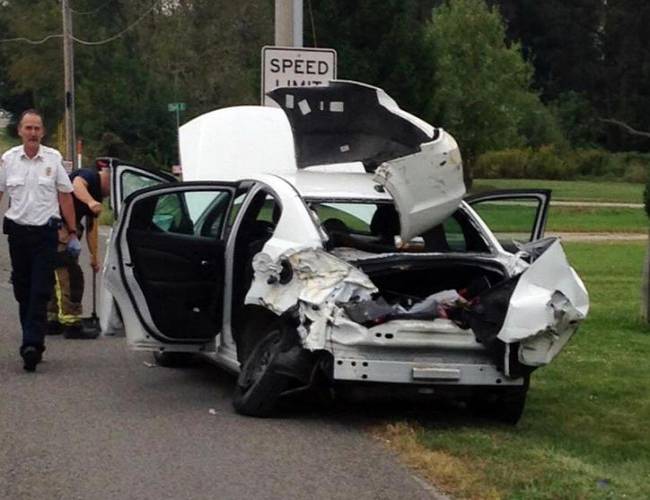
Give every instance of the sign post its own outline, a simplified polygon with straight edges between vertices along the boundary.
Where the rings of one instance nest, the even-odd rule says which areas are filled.
[[[182,102],[177,102],[173,103],[168,103],[168,112],[175,112],[176,116],[177,140],[178,152],[179,162],[180,160],[180,136],[179,132],[180,124],[180,112],[186,110],[186,103]]]
[[[337,55],[335,49],[278,47],[272,46],[265,46],[262,50],[262,70],[261,101],[262,105],[271,106],[276,104],[265,94],[276,88],[287,87],[323,86],[336,79],[337,65]]]
[[[186,110],[186,104],[182,102],[177,102],[175,103],[169,103],[168,106],[168,111],[171,112],[175,112],[176,114],[176,119],[177,129],[179,128],[180,124],[180,112]]]

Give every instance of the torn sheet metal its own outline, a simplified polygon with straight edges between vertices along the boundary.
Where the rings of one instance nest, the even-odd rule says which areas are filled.
[[[456,142],[452,136],[441,130],[437,140],[421,145],[421,151],[414,154],[388,161],[377,169],[373,180],[384,186],[394,199],[400,220],[400,235],[403,241],[408,241],[447,219],[459,206],[465,194],[461,156]]]
[[[285,254],[275,261],[263,252],[256,255],[252,263],[255,274],[254,280],[246,298],[246,303],[262,305],[280,315],[298,303],[299,308],[300,324],[299,331],[305,347],[312,350],[325,348],[328,327],[340,311],[338,304],[356,300],[367,300],[378,290],[365,274],[347,263],[320,249],[308,249]]]
[[[507,344],[518,342],[523,343],[518,357],[522,363],[537,366],[548,363],[559,351],[587,314],[589,307],[588,293],[581,279],[569,265],[559,240],[557,240],[521,275],[512,295],[507,313],[501,329],[497,337]]]
[[[275,261],[262,251],[254,257],[252,265],[255,272],[253,284],[247,296],[246,303],[260,303],[253,298],[258,296],[275,312],[282,313],[300,301],[313,305],[318,305],[330,301],[346,302],[355,297],[366,299],[378,290],[365,274],[347,263],[320,249],[309,249],[282,255]],[[283,266],[290,265],[292,277],[286,284],[281,284]]]

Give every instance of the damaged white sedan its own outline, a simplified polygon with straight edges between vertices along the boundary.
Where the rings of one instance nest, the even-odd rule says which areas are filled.
[[[325,381],[332,386],[383,384],[423,393],[451,392],[491,401],[503,419],[516,423],[522,413],[531,371],[550,362],[572,336],[589,309],[586,288],[567,261],[559,241],[542,238],[550,193],[543,190],[498,192],[463,199],[462,163],[457,144],[449,134],[403,111],[379,88],[338,80],[323,88],[277,89],[270,94],[280,108],[248,107],[224,108],[197,118],[180,128],[184,183],[129,165],[114,167],[112,205],[119,218],[112,235],[104,270],[103,327],[109,330],[122,322],[131,348],[153,351],[162,365],[199,352],[238,374],[233,406],[244,415],[269,416],[283,398]],[[502,226],[495,236],[484,221]]]

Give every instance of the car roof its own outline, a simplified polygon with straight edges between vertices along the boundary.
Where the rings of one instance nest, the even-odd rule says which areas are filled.
[[[310,199],[377,200],[383,200],[392,201],[392,197],[378,183],[373,180],[374,174],[365,172],[360,162],[355,169],[352,164],[342,164],[337,172],[333,172],[331,164],[325,171],[319,171],[319,167],[315,167],[277,175],[292,185],[303,198]]]

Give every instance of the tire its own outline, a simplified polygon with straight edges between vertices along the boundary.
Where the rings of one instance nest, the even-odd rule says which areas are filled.
[[[194,358],[194,353],[154,351],[153,353],[154,361],[158,366],[170,368],[180,368],[189,366]]]
[[[475,415],[481,417],[511,425],[515,425],[520,419],[524,411],[527,393],[529,385],[529,377],[526,375],[525,382],[522,386],[512,387],[506,387],[475,395],[471,402],[471,407]]]
[[[283,350],[284,336],[281,325],[274,325],[255,346],[242,366],[233,395],[233,405],[236,411],[243,415],[259,417],[268,417],[275,411],[280,396],[288,387],[290,383],[289,377],[276,371],[275,362]]]

